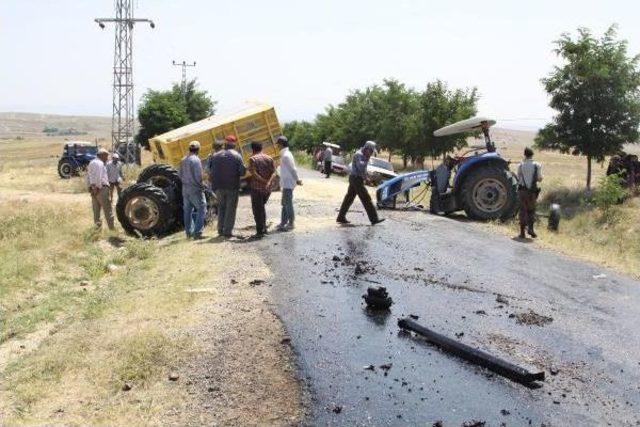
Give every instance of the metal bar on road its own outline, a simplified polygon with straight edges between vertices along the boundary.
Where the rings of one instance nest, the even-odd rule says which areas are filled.
[[[420,335],[438,346],[443,350],[457,356],[470,362],[486,368],[500,375],[519,383],[527,385],[534,381],[543,381],[545,378],[545,372],[539,372],[533,373],[523,368],[457,341],[440,334],[420,325],[412,320],[406,318],[398,320],[398,327],[412,331]]]

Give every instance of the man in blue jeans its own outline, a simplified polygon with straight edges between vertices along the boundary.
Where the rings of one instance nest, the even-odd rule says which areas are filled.
[[[202,181],[202,163],[198,156],[200,145],[199,141],[192,141],[189,145],[189,154],[183,158],[180,165],[179,172],[182,183],[184,225],[187,238],[202,239],[202,231],[204,226],[204,222],[206,203],[204,190],[205,188]]]
[[[280,231],[288,231],[294,229],[295,214],[293,204],[293,191],[296,185],[302,185],[302,181],[299,178],[294,158],[289,149],[288,139],[284,136],[280,136],[277,140],[277,144],[280,148],[280,184],[282,191],[282,206],[281,221],[277,229]]]

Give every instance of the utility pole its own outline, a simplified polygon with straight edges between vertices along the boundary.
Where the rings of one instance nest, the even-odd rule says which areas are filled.
[[[174,66],[178,66],[182,67],[182,84],[181,86],[183,94],[186,94],[187,77],[186,73],[187,67],[194,67],[196,66],[196,62],[190,63],[185,62],[187,61],[182,61],[181,63],[174,60],[172,62],[173,67]]]
[[[133,0],[115,0],[115,18],[96,18],[95,22],[104,30],[106,23],[114,23],[115,29],[115,40],[113,74],[113,102],[112,125],[112,150],[116,151],[121,144],[125,144],[125,162],[130,163],[134,160],[129,143],[133,141],[135,116],[134,111],[133,56],[133,29],[135,24],[141,22],[149,23],[152,29],[155,28],[155,23],[148,19],[136,19],[133,15]]]

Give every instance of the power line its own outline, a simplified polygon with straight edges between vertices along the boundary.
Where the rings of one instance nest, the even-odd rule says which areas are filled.
[[[114,23],[115,31],[113,75],[113,95],[112,134],[112,150],[117,151],[121,144],[125,144],[125,162],[129,163],[133,161],[129,143],[133,142],[134,124],[134,95],[133,72],[133,29],[135,24],[141,22],[149,23],[151,28],[155,28],[155,23],[149,19],[136,19],[133,15],[133,0],[114,0],[115,18],[96,18],[95,22],[104,30],[106,23]]]

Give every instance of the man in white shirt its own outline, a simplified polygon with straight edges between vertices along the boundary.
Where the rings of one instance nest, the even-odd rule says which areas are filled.
[[[287,231],[294,228],[294,224],[295,216],[293,204],[293,191],[296,185],[302,185],[302,181],[299,178],[294,158],[289,149],[288,139],[284,136],[280,136],[277,140],[277,145],[281,148],[280,155],[280,184],[282,192],[282,204],[281,221],[277,229],[280,231]]]
[[[113,153],[111,157],[111,161],[106,164],[107,173],[109,182],[110,192],[110,200],[113,200],[113,192],[115,188],[119,199],[122,189],[121,185],[123,176],[122,169],[122,164],[119,160],[120,158],[118,153]]]
[[[520,204],[519,218],[520,226],[520,238],[525,238],[525,229],[532,238],[538,237],[534,230],[534,226],[536,209],[536,203],[540,190],[537,183],[543,180],[542,167],[538,162],[533,161],[534,153],[528,146],[524,151],[524,160],[518,167],[517,173],[518,183],[518,192]]]
[[[333,151],[331,147],[327,146],[323,153],[323,170],[326,176],[326,178],[330,178],[330,177],[332,170],[332,163]]]
[[[114,219],[111,205],[109,180],[105,163],[108,161],[108,152],[104,149],[99,149],[96,158],[91,161],[88,166],[87,182],[89,191],[91,195],[95,226],[99,228],[102,226],[100,211],[102,210],[110,230],[114,230]]]

